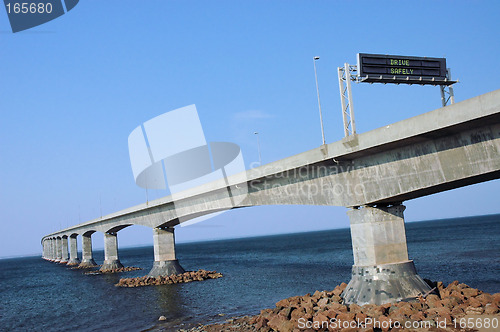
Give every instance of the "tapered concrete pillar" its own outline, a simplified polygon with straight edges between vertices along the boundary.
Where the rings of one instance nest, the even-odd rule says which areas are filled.
[[[346,304],[354,303],[361,305],[369,303],[374,304],[393,303],[429,292],[430,288],[416,272],[413,262],[408,257],[403,213],[406,208],[402,204],[389,207],[364,207],[357,209],[352,209],[348,211],[350,223],[354,262],[352,270],[352,278],[342,295]]]
[[[108,271],[124,267],[119,260],[118,255],[117,232],[109,232],[104,234],[104,249],[105,259],[100,271]]]
[[[49,242],[50,241],[46,240],[44,242],[44,259],[48,260],[50,259],[50,255],[49,248],[50,250]]]
[[[68,240],[67,236],[63,236],[61,240],[61,252],[62,252],[60,264],[67,264],[68,260],[69,260],[68,245]]]
[[[154,259],[155,259],[152,270],[150,271],[148,275],[153,277],[184,273],[185,271],[180,265],[176,258],[175,249],[175,242],[174,227],[170,228],[153,228],[154,248]]]
[[[56,259],[55,261],[59,263],[60,261],[61,263],[62,255],[62,242],[60,237],[56,238]]]
[[[78,257],[77,248],[77,235],[73,235],[69,237],[70,253],[70,257],[68,263],[66,264],[70,266],[79,265],[80,261]]]
[[[54,262],[56,260],[57,256],[56,241],[55,239],[51,239],[50,241],[51,251],[51,261]]]
[[[47,259],[47,241],[43,241],[42,244],[42,257],[43,259]]]
[[[51,239],[50,241],[51,251],[51,261],[54,262],[57,256],[57,252],[55,242],[56,242],[55,239]]]
[[[91,234],[86,234],[88,235],[83,234],[85,235],[82,235],[82,261],[79,266],[80,267],[93,267],[97,265],[93,259]]]

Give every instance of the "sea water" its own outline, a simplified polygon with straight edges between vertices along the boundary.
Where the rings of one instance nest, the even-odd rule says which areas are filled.
[[[182,266],[187,270],[207,269],[223,273],[224,278],[182,284],[128,288],[114,287],[120,277],[133,277],[145,275],[152,266],[153,247],[120,248],[120,260],[126,266],[137,266],[144,270],[110,275],[86,275],[83,270],[76,270],[35,257],[30,257],[0,260],[0,331],[138,331],[152,329],[173,330],[190,327],[200,323],[216,322],[235,316],[258,314],[261,309],[273,307],[280,299],[321,290],[331,290],[340,283],[349,281],[353,258],[349,228],[314,232],[206,242],[177,244],[177,256]],[[408,250],[420,276],[436,281],[450,282],[456,280],[490,293],[500,292],[500,215],[406,223]],[[103,262],[103,251],[94,251],[94,257],[97,262]],[[166,316],[166,321],[158,322],[158,316]]]

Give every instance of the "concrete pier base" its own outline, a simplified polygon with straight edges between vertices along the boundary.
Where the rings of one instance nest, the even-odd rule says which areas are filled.
[[[84,268],[88,268],[92,267],[97,266],[97,265],[93,259],[92,250],[92,245],[91,234],[83,234],[82,237],[82,261],[79,266],[79,267]]]
[[[180,264],[177,259],[176,260],[162,261],[155,261],[151,270],[148,274],[148,276],[154,277],[161,276],[165,276],[175,274],[181,274],[185,272],[185,271]]]
[[[97,265],[93,259],[92,258],[90,259],[83,259],[79,265],[78,266],[78,267],[83,268],[89,268],[97,266]]]
[[[350,222],[354,261],[352,272],[352,278],[342,295],[346,304],[356,303],[357,305],[392,303],[405,299],[412,298],[432,290],[416,272],[413,262],[408,259],[403,213],[406,208],[402,205],[394,205],[389,207],[372,207],[368,206],[348,211]]]
[[[361,305],[369,303],[376,304],[392,303],[407,299],[413,298],[430,290],[429,285],[418,275],[414,266],[413,261],[409,261],[401,263],[368,266],[353,266],[352,271],[352,278],[342,295],[344,299],[344,303],[349,304],[355,303]]]
[[[155,261],[151,270],[147,275],[152,277],[165,276],[173,274],[180,274],[186,272],[181,266],[176,258],[175,249],[175,241],[174,228],[153,228],[154,246],[154,251]]]
[[[100,267],[100,271],[107,271],[116,269],[124,267],[119,260],[118,257],[117,233],[113,232],[109,232],[104,234],[104,247],[105,259],[101,268]]]

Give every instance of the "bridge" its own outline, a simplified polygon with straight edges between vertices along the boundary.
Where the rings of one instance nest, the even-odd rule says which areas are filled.
[[[103,270],[122,267],[118,256],[117,233],[132,224],[152,227],[154,243],[154,261],[150,276],[165,275],[184,271],[176,258],[174,229],[177,225],[201,216],[229,209],[265,205],[322,205],[347,207],[350,223],[354,261],[351,280],[343,294],[345,303],[382,303],[399,301],[430,291],[429,287],[417,273],[414,264],[408,257],[404,221],[404,201],[493,179],[500,178],[500,90],[485,94],[361,134],[352,135],[338,141],[216,181],[176,194],[175,199],[169,196],[123,210],[46,235],[42,238],[43,258],[60,263],[85,267],[96,266],[92,254],[92,235],[96,232],[103,232],[105,241]],[[82,236],[82,261],[77,256],[77,236]]]

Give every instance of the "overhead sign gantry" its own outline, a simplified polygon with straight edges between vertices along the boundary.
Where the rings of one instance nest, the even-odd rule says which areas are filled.
[[[338,67],[338,73],[345,137],[356,133],[353,108],[352,104],[351,81],[358,83],[364,82],[369,83],[415,84],[440,86],[442,104],[444,108],[448,103],[454,104],[454,97],[452,84],[459,82],[451,79],[451,74],[450,69],[446,67],[446,58],[441,58],[377,54],[357,53],[357,66],[352,66],[347,63],[342,67]]]

